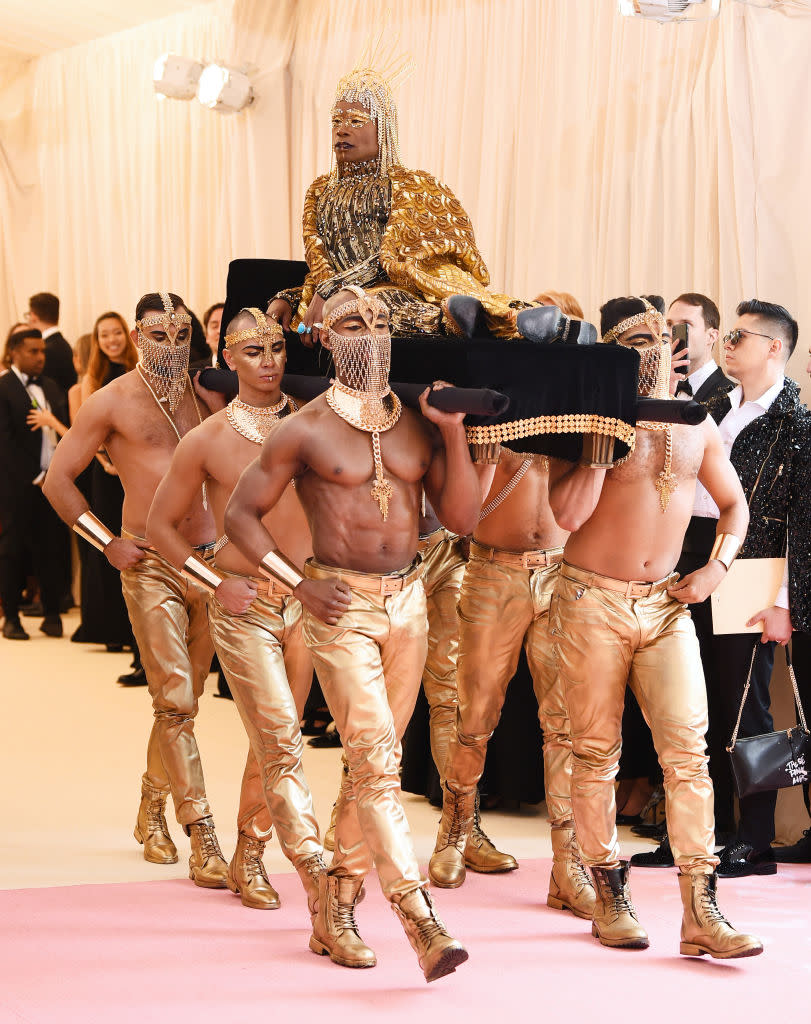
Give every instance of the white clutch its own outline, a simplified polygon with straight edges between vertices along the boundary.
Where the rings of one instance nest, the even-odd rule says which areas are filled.
[[[762,632],[762,622],[747,628],[746,623],[753,614],[774,604],[782,583],[786,564],[786,558],[738,558],[732,564],[721,583],[711,596],[713,631],[716,635],[723,634],[757,633]]]

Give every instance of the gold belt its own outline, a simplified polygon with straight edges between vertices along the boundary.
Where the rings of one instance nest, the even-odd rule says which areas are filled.
[[[214,552],[217,541],[212,541],[204,544],[193,546],[193,550],[197,553],[207,555]],[[121,537],[127,539],[139,542],[141,544],[148,544],[147,539],[122,528],[121,531]],[[160,554],[152,545],[148,545],[146,550]]]
[[[231,571],[218,566],[215,561],[214,566],[219,572],[223,573],[226,577],[246,580],[254,585],[259,596],[267,596],[271,597],[276,596],[284,597],[291,596],[292,592],[290,588],[275,579],[269,579],[265,577],[255,577],[237,573]]]
[[[517,552],[483,545],[473,540],[470,546],[470,556],[484,560],[526,569],[551,566],[560,563],[563,557],[563,547],[548,549]]]
[[[659,580],[652,582],[619,580],[584,570],[564,561],[560,571],[562,577],[591,586],[623,594],[627,598],[644,598],[665,591],[671,583],[678,579],[678,573],[674,572]]]
[[[324,565],[313,558],[305,562],[304,573],[307,578],[337,578],[346,583],[352,588],[363,592],[384,595],[397,593],[422,576],[423,570],[421,555],[417,555],[413,563],[399,573],[385,574],[369,574],[351,571],[341,568]]]
[[[436,546],[443,541],[447,539],[457,539],[457,535],[452,533],[442,526],[426,535],[421,535],[419,539],[418,548],[419,553],[424,556]]]

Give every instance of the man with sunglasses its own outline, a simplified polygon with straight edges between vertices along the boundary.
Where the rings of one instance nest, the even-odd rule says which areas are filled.
[[[753,655],[750,691],[744,707],[739,734],[740,738],[773,731],[769,688],[776,644],[786,645],[798,620],[808,621],[807,597],[803,602],[797,546],[791,542],[795,519],[809,499],[803,492],[800,458],[811,440],[811,416],[800,400],[798,385],[785,375],[786,364],[796,345],[799,325],[783,306],[755,299],[739,303],[735,325],[722,341],[727,370],[739,383],[728,395],[719,395],[709,406],[731,461],[741,481],[750,510],[749,529],[739,558],[789,557],[783,584],[773,606],[760,610],[746,625],[764,624],[762,633],[725,634],[715,638],[721,684],[721,727],[726,738],[732,734]],[[772,848],[776,791],[744,797],[739,802],[739,820],[734,836],[721,853],[718,874],[724,878],[775,874],[776,868]],[[718,515],[713,501],[699,490],[697,504],[703,500],[704,516]]]

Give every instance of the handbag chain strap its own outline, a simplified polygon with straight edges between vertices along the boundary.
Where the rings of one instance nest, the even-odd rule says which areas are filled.
[[[729,745],[726,749],[731,753],[736,744],[744,707],[750,688],[752,671],[759,644],[756,643],[753,649],[747,678],[733,734]],[[804,732],[809,733],[791,658],[788,647],[784,647],[789,675],[791,682],[797,711],[801,726]]]

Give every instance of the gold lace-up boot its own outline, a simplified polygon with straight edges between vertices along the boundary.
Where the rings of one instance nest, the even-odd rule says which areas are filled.
[[[467,840],[474,823],[476,790],[460,793],[450,789],[446,783],[444,788],[442,813],[434,852],[429,861],[429,877],[434,884],[442,888],[455,888],[461,886],[465,879],[465,853]]]
[[[706,954],[719,959],[738,958],[758,955],[763,952],[763,945],[756,937],[736,931],[724,917],[717,904],[717,874],[707,874],[694,875],[679,873],[679,882],[683,907],[680,953],[684,955],[699,956]]]
[[[581,859],[575,829],[572,822],[567,822],[559,826],[553,826],[551,834],[553,853],[553,863],[550,878],[547,905],[554,909],[571,911],[577,917],[586,920],[592,920],[596,899],[595,890],[588,872]]]
[[[392,907],[400,919],[410,943],[417,954],[420,966],[428,983],[454,972],[456,967],[468,960],[468,952],[459,942],[451,937],[434,909],[432,898],[426,889],[420,888],[392,902]]]
[[[207,888],[227,888],[228,866],[222,855],[215,831],[213,820],[209,817],[184,827],[190,837],[191,853],[189,864],[189,877],[199,886]]]
[[[375,953],[360,938],[354,915],[357,898],[363,882],[362,877],[333,875],[323,871],[318,877],[317,909],[313,923],[313,930],[309,942],[309,948],[316,954],[329,956],[334,963],[351,968],[370,968],[376,965]]]
[[[260,910],[280,908],[280,900],[266,873],[262,858],[265,846],[264,841],[239,833],[235,852],[228,869],[226,882],[228,887],[233,893],[240,895],[242,904],[247,907]]]
[[[499,851],[492,842],[482,828],[479,810],[479,795],[477,791],[475,800],[473,825],[468,836],[464,851],[464,863],[465,867],[480,873],[502,873],[518,869],[518,864],[513,856]]]
[[[178,861],[177,850],[169,834],[165,816],[167,792],[142,784],[141,799],[133,837],[144,846],[143,856],[146,861],[159,864],[172,864]]]
[[[302,882],[307,898],[309,913],[313,921],[318,907],[319,876],[327,870],[322,854],[318,853],[313,855],[296,865],[296,869]]]
[[[603,945],[617,948],[646,949],[649,945],[648,936],[638,922],[635,909],[632,902],[628,878],[629,866],[627,861],[621,861],[618,867],[612,869],[597,867],[591,869],[595,884],[596,898],[592,922],[592,935],[598,938]]]

